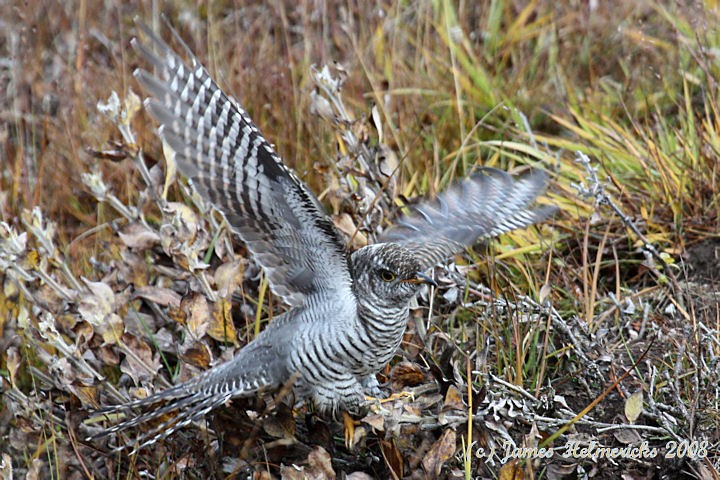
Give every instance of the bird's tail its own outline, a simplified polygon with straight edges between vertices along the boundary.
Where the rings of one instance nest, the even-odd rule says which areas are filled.
[[[119,414],[125,414],[124,419],[105,430],[89,437],[87,441],[94,441],[137,426],[158,422],[150,429],[138,435],[132,443],[117,445],[118,450],[132,447],[137,451],[167,437],[176,431],[200,419],[214,409],[224,404],[233,398],[251,397],[262,391],[277,389],[285,377],[277,358],[264,362],[262,349],[254,348],[261,346],[249,344],[232,360],[207,371],[197,377],[146,398],[99,409],[95,413],[110,419]],[[132,414],[139,409],[139,415]]]

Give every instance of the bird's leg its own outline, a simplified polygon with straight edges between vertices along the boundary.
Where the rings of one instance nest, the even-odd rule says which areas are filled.
[[[323,385],[313,385],[311,395],[314,404],[321,414],[334,417],[336,419],[342,418],[344,426],[344,433],[346,445],[349,449],[353,443],[355,432],[355,426],[359,424],[352,416],[361,416],[366,409],[364,403],[363,386],[352,374],[348,373],[346,378],[336,379],[336,383]],[[343,392],[341,395],[338,390]]]
[[[387,396],[380,388],[380,386],[375,374],[371,374],[362,379],[361,384],[362,385],[366,400],[371,401],[375,399],[381,399]]]

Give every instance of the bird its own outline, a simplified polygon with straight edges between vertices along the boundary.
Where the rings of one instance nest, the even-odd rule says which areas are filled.
[[[405,215],[380,235],[378,242],[351,252],[316,196],[284,163],[237,100],[223,92],[171,26],[172,34],[185,51],[185,60],[148,26],[137,23],[147,41],[131,40],[132,47],[154,68],[155,74],[138,67],[133,74],[149,96],[143,105],[159,125],[158,135],[173,150],[178,170],[189,179],[196,190],[224,214],[231,228],[266,273],[272,291],[288,305],[287,312],[281,314],[231,359],[179,384],[142,399],[99,409],[104,414],[127,412],[126,418],[91,438],[100,438],[152,421],[155,425],[135,439],[136,450],[151,445],[199,419],[231,399],[253,397],[260,393],[277,390],[290,383],[295,400],[310,402],[321,415],[334,418],[362,410],[366,395],[381,396],[376,374],[391,361],[399,347],[410,315],[411,302],[424,284],[436,284],[426,272],[439,262],[483,240],[545,220],[556,211],[556,206],[535,202],[549,184],[549,176],[543,169],[530,169],[517,177],[496,168],[482,167],[436,196],[410,207]]]

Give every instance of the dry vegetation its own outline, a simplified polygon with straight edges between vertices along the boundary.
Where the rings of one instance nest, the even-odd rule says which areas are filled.
[[[283,157],[320,196],[343,230],[352,234],[355,245],[371,239],[397,215],[405,199],[436,192],[481,164],[512,170],[529,165],[553,172],[549,197],[562,211],[545,226],[508,235],[436,269],[440,288],[422,295],[399,356],[381,376],[387,392],[414,393],[371,408],[348,448],[339,425],[282,405],[268,411],[266,399],[229,404],[202,422],[134,455],[83,438],[108,424],[91,410],[161,389],[231,356],[283,308],[220,218],[166,171],[159,140],[132,92],[141,93],[130,72],[141,62],[129,46],[135,14],[149,23],[159,19],[150,2],[59,2],[30,0],[0,3],[0,478],[621,478],[720,478],[720,347],[718,201],[720,11],[716,2],[625,1],[339,2],[305,1],[183,3],[161,9],[222,86],[235,93]],[[658,448],[655,458],[562,458],[566,444]],[[557,448],[553,458],[503,459],[507,446]],[[313,65],[343,80],[342,90],[323,90]],[[672,441],[690,447],[672,459],[667,453]],[[331,102],[345,102],[344,119]],[[398,166],[390,182],[382,176]],[[133,433],[114,442],[133,442]],[[115,90],[119,103],[107,102]]]

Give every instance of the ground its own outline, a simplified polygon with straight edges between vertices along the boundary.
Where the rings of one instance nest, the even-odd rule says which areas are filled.
[[[183,2],[161,9],[156,2],[51,2],[33,0],[0,4],[0,163],[0,410],[0,478],[513,478],[720,478],[720,356],[717,159],[720,148],[717,100],[718,6],[713,2],[374,2]],[[433,195],[482,164],[517,173],[528,167],[547,169],[553,180],[543,201],[557,204],[560,213],[546,223],[473,248],[434,269],[439,288],[422,290],[398,356],[377,376],[388,399],[371,401],[347,445],[341,423],[316,416],[312,409],[272,395],[229,403],[197,423],[137,453],[110,449],[119,442],[132,442],[147,426],[99,442],[85,439],[112,424],[94,410],[163,389],[229,358],[286,307],[268,290],[265,278],[217,213],[196,198],[183,180],[168,172],[155,126],[143,110],[132,71],[143,63],[130,47],[137,16],[170,40],[161,12],[223,87],[235,94],[284,159],[319,197],[352,249],[371,241],[418,196]]]

